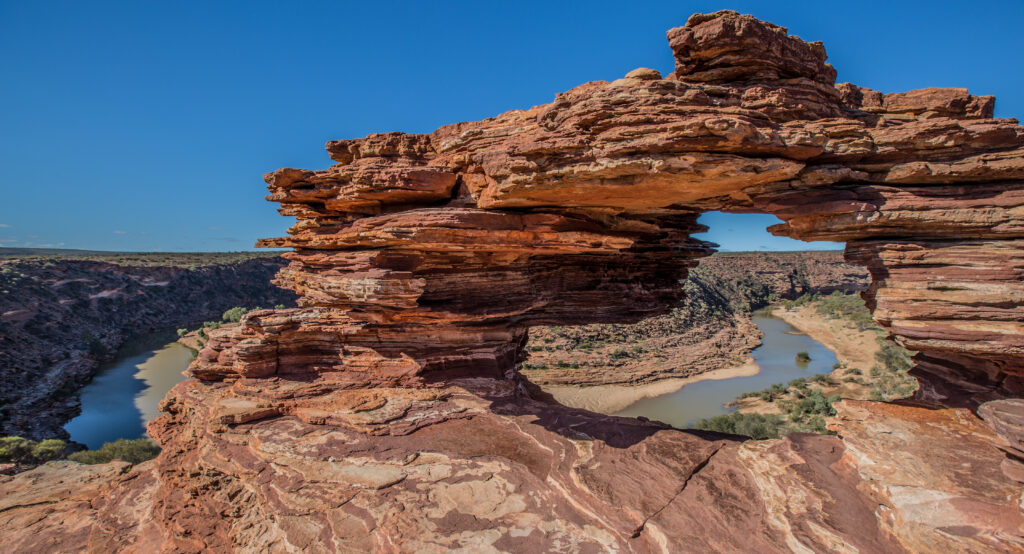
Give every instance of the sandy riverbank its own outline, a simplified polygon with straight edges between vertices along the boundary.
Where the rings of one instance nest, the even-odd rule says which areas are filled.
[[[635,385],[603,385],[583,387],[577,386],[555,385],[542,386],[543,390],[551,395],[559,402],[565,405],[601,413],[610,414],[616,413],[643,399],[672,393],[681,389],[686,385],[706,380],[719,380],[756,375],[761,370],[751,357],[746,362],[740,365],[705,372],[691,377],[666,379],[647,384]]]
[[[879,333],[873,330],[860,330],[852,323],[843,319],[831,319],[821,314],[812,306],[804,306],[788,310],[779,306],[772,311],[772,315],[779,318],[824,346],[834,354],[841,366],[829,374],[837,384],[832,386],[818,386],[825,395],[839,395],[844,398],[865,399],[870,397],[871,386],[864,380],[870,380],[870,371],[876,364],[875,356],[881,348],[878,341]],[[742,413],[776,414],[781,413],[778,405],[773,402],[767,402],[757,397],[748,397],[736,401],[732,404]],[[844,378],[853,369],[860,370],[864,384],[849,381]]]
[[[835,354],[838,361],[850,368],[857,368],[867,373],[875,364],[875,357],[880,348],[878,341],[879,332],[870,330],[860,331],[848,321],[840,319],[830,319],[820,314],[813,307],[801,307],[794,309],[777,308],[772,311],[772,315],[781,319],[823,345]]]

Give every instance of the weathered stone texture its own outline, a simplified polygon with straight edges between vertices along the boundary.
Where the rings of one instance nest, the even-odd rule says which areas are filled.
[[[887,94],[835,82],[822,45],[787,36],[786,29],[731,12],[695,16],[668,34],[677,68],[668,78],[640,69],[617,81],[586,83],[543,105],[481,121],[445,126],[428,135],[385,134],[327,144],[336,165],[324,171],[284,169],[266,175],[273,201],[299,220],[286,238],[263,240],[261,245],[295,248],[277,282],[301,295],[300,309],[249,312],[237,328],[217,330],[191,369],[195,379],[175,387],[149,431],[165,449],[154,465],[116,483],[92,504],[93,532],[61,534],[57,508],[30,526],[30,537],[47,535],[68,548],[283,551],[625,551],[966,552],[1023,550],[1018,406],[979,404],[1021,394],[1024,365],[1024,294],[1022,290],[1024,131],[1015,120],[992,118],[992,99],[949,88]],[[678,282],[714,246],[691,238],[699,213],[710,210],[775,213],[785,222],[771,231],[796,238],[847,240],[847,258],[868,267],[873,283],[865,295],[879,322],[919,355],[917,405],[844,401],[831,425],[838,437],[794,435],[778,441],[749,442],[548,405],[517,373],[530,325],[633,321],[666,311],[682,299]]]

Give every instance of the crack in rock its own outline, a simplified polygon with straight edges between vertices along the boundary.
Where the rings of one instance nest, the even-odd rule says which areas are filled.
[[[718,445],[710,455],[700,463],[694,467],[686,478],[678,491],[659,509],[644,519],[641,523],[633,532],[630,537],[632,539],[638,538],[643,532],[648,521],[658,515],[676,500],[676,498],[684,492],[693,477],[707,466],[713,457],[721,450],[722,446]]]

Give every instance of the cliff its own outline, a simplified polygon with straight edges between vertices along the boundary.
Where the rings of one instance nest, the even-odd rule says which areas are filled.
[[[81,410],[75,392],[91,379],[101,362],[112,357],[118,348],[129,336],[208,319],[219,319],[224,310],[237,306],[294,305],[294,295],[270,285],[272,277],[284,264],[280,258],[264,255],[253,259],[249,256],[171,254],[126,255],[96,254],[86,258],[61,256],[21,255],[0,260],[0,382],[0,435],[17,435],[35,439],[67,438],[62,426]]]
[[[249,312],[237,328],[216,331],[191,368],[193,378],[172,390],[148,430],[164,448],[153,463],[54,504],[26,500],[46,493],[31,474],[1,483],[22,502],[0,512],[0,525],[13,549],[215,551],[569,551],[944,552],[1019,551],[1024,545],[1021,480],[1024,362],[1024,221],[1024,129],[1014,120],[992,118],[993,99],[955,88],[887,94],[835,82],[823,45],[788,36],[785,28],[731,12],[699,14],[667,34],[677,67],[667,78],[644,68],[613,82],[590,82],[557,96],[552,103],[417,135],[392,133],[327,143],[336,165],[321,171],[282,169],[267,175],[271,199],[299,220],[286,238],[260,241],[265,246],[294,248],[276,282],[299,293],[299,308]],[[713,247],[694,238],[699,213],[710,210],[772,213],[784,220],[773,232],[798,238],[847,241],[846,260],[867,266],[872,282],[864,295],[878,322],[915,352],[921,387],[913,403],[842,401],[829,425],[838,435],[752,441],[575,410],[533,399],[520,373],[530,326],[633,322],[666,312],[684,298],[678,283]]]

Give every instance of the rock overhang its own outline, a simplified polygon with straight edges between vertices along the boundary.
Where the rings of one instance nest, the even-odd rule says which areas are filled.
[[[196,378],[172,390],[149,431],[165,448],[153,467],[121,482],[89,506],[66,508],[99,520],[89,546],[157,544],[168,550],[234,549],[405,550],[439,549],[661,551],[862,551],[866,552],[1015,550],[1023,545],[1020,503],[1020,401],[1024,371],[1024,260],[1024,131],[1015,120],[992,119],[992,99],[949,88],[887,94],[835,82],[823,46],[789,36],[785,28],[725,10],[695,17],[667,34],[678,65],[665,79],[644,70],[616,81],[587,83],[557,96],[552,103],[416,135],[389,133],[327,143],[335,166],[323,171],[284,169],[266,175],[271,199],[299,220],[285,238],[263,240],[259,245],[294,248],[276,282],[299,293],[300,308],[250,312],[235,329],[216,329],[190,370]],[[689,236],[703,229],[696,216],[710,210],[771,213],[785,221],[772,231],[799,239],[847,241],[846,259],[867,266],[873,281],[865,296],[878,322],[915,350],[920,390],[912,403],[842,402],[830,426],[839,437],[794,435],[777,441],[751,441],[573,410],[536,399],[518,373],[530,325],[633,321],[666,310],[683,298],[678,282],[713,247]],[[61,522],[42,517],[40,524],[62,538]],[[138,522],[157,505],[164,520]]]

